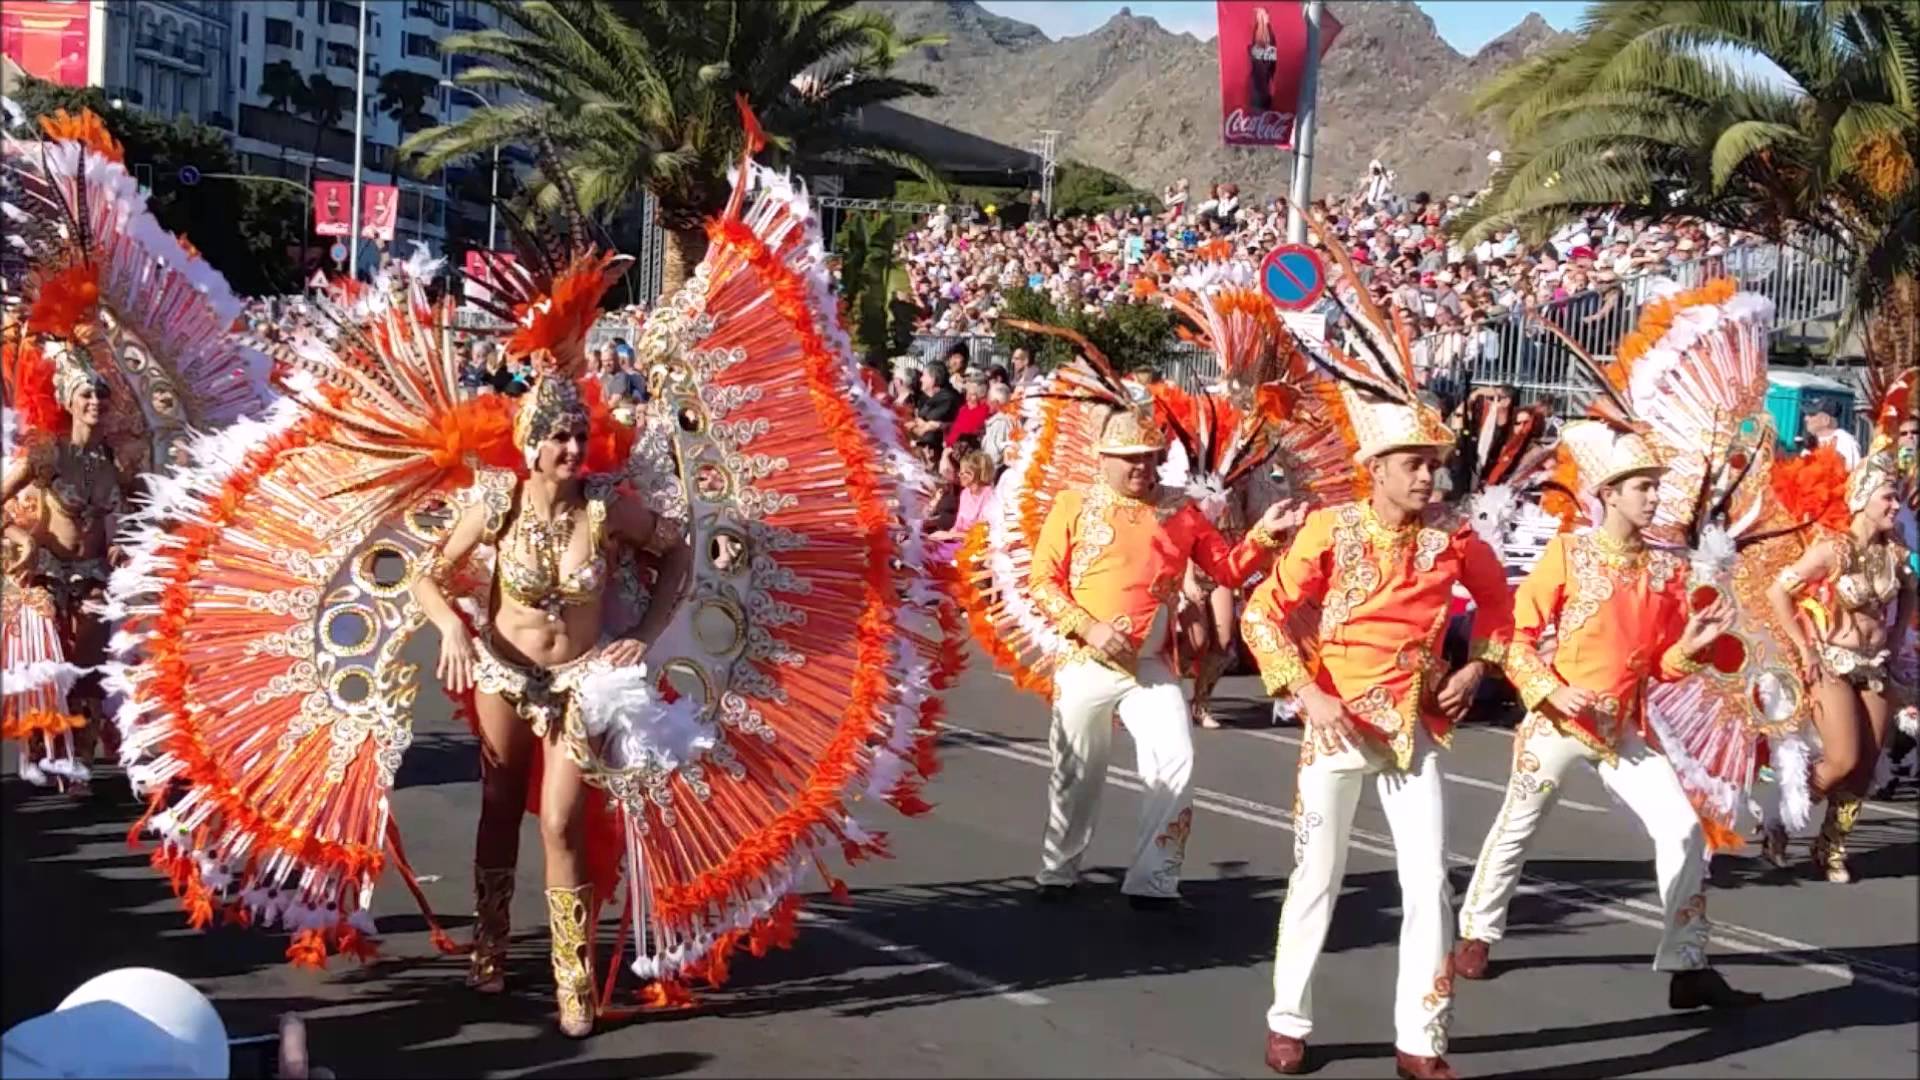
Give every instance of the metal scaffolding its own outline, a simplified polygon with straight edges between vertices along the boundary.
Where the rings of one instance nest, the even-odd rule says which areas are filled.
[[[1052,216],[1054,181],[1057,170],[1056,148],[1061,131],[1053,129],[1043,129],[1036,140],[1027,148],[1042,159],[1042,201],[1049,216]]]

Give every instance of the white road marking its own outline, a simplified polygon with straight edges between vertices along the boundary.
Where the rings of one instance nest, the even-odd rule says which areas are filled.
[[[1920,999],[1920,973],[1862,958],[1852,958],[1808,943],[1736,924],[1715,921],[1710,939],[1718,945],[1748,954],[1774,956],[1787,951],[1821,958],[1822,962],[1794,959],[1786,963],[1845,982],[1857,982]],[[1567,906],[1654,929],[1665,926],[1665,909],[1647,901],[1609,896],[1576,884],[1531,873],[1522,873],[1521,883]],[[1195,788],[1194,806],[1263,826],[1291,831],[1291,813],[1271,805],[1206,788]],[[1043,768],[1051,767],[1047,751],[1007,741],[995,735],[947,723],[942,727],[961,744],[983,752]],[[1392,838],[1357,827],[1352,829],[1350,845],[1381,857],[1393,858]],[[1139,773],[1110,765],[1108,782],[1133,791],[1145,790]],[[1471,866],[1476,860],[1449,851],[1446,856],[1451,863]]]
[[[946,961],[913,947],[892,942],[834,917],[803,911],[799,916],[801,921],[818,926],[822,929],[868,949],[902,959],[912,966],[905,969],[908,973],[939,970],[959,983],[1025,1007],[1044,1007],[1052,1004],[1051,999],[1041,994],[1017,989]]]

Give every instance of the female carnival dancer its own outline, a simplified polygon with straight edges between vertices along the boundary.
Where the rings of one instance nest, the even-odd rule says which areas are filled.
[[[1283,376],[1301,363],[1294,355],[1293,340],[1272,302],[1253,286],[1249,267],[1225,261],[1231,252],[1202,247],[1207,263],[1175,280],[1163,295],[1171,308],[1191,324],[1182,334],[1213,353],[1222,381],[1193,396],[1162,380],[1151,391],[1184,438],[1171,447],[1161,480],[1172,488],[1185,488],[1224,536],[1236,542],[1248,529],[1248,504],[1264,506],[1291,496],[1292,485],[1284,468],[1267,469],[1270,462],[1250,453],[1258,443],[1277,455],[1279,443],[1262,439],[1267,432],[1257,388],[1268,387],[1266,408],[1283,415],[1289,403],[1274,398]],[[1194,724],[1211,730],[1220,726],[1211,709],[1211,692],[1232,663],[1236,650],[1237,592],[1212,580],[1196,563],[1188,565],[1173,639],[1176,667],[1195,680],[1190,707]]]
[[[5,504],[4,600],[0,600],[5,736],[23,743],[20,776],[37,786],[57,782],[75,796],[88,792],[95,750],[115,742],[102,701],[110,620],[91,608],[103,596],[117,548],[116,530],[135,490],[138,469],[166,459],[190,428],[217,428],[267,406],[266,359],[233,341],[227,331],[242,307],[220,275],[154,221],[117,145],[96,116],[61,112],[40,119],[44,140],[6,139],[0,181],[11,243],[29,262],[24,297],[9,297],[0,341],[8,417],[1,501]]]
[[[613,975],[593,994],[595,913],[614,890],[596,868],[593,799],[581,798],[581,780],[611,801],[625,849],[622,942],[631,930],[649,1003],[680,1001],[692,979],[720,983],[737,948],[758,954],[791,941],[804,876],[815,869],[840,893],[822,857],[836,847],[851,861],[886,853],[886,839],[856,822],[853,804],[867,798],[919,813],[918,783],[934,771],[930,730],[958,653],[943,637],[916,530],[920,484],[890,410],[865,391],[830,302],[816,223],[791,183],[747,163],[696,276],[650,318],[641,347],[656,389],[634,447],[612,478],[578,480],[605,445],[573,395],[585,332],[613,266],[574,239],[565,271],[531,276],[543,295],[520,308],[514,343],[544,363],[540,389],[521,401],[456,399],[457,359],[430,318],[418,279],[379,287],[336,340],[301,339],[283,355],[296,394],[264,427],[197,444],[193,469],[151,509],[192,522],[146,554],[153,569],[125,599],[148,660],[129,671],[128,744],[139,782],[157,788],[148,825],[197,925],[221,908],[293,929],[290,959],[322,965],[328,952],[369,953],[371,887],[389,858],[412,886],[389,793],[409,735],[414,672],[398,653],[429,618],[443,631],[441,675],[455,687],[471,680],[491,763],[483,800],[490,834],[512,807],[518,755],[554,749],[540,792],[561,1027],[583,1035],[612,999]],[[509,845],[485,835],[478,846],[481,914],[470,975],[482,990],[498,986]],[[670,551],[652,596],[639,596],[625,556],[636,546]],[[460,555],[497,543],[492,567]],[[692,564],[677,589],[677,536]],[[208,703],[235,699],[251,708],[216,712]]]
[[[1874,780],[1895,717],[1914,706],[1914,687],[1893,660],[1893,649],[1915,618],[1915,572],[1910,551],[1896,538],[1897,515],[1908,492],[1888,440],[1883,435],[1845,479],[1845,523],[1833,522],[1833,514],[1815,522],[1820,534],[1793,565],[1781,570],[1767,589],[1767,598],[1796,650],[1804,680],[1813,687],[1812,722],[1820,738],[1821,754],[1806,771],[1806,800],[1827,802],[1827,814],[1809,853],[1816,871],[1837,884],[1853,880],[1846,862],[1846,842]],[[1770,817],[1765,828],[1765,851],[1776,864],[1784,863],[1788,829]],[[1785,790],[1797,788],[1798,775],[1779,777]]]

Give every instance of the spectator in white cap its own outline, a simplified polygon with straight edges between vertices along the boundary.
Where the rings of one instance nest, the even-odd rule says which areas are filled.
[[[102,1077],[181,1078],[224,1080],[229,1076],[229,1049],[226,1028],[206,996],[178,977],[155,969],[128,967],[101,974],[78,987],[52,1012],[23,1021],[0,1036],[0,1075],[11,1078]]]

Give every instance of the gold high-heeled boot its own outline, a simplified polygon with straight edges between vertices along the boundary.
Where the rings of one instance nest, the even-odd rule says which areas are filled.
[[[551,955],[559,1014],[559,1026],[564,1035],[574,1038],[584,1038],[592,1033],[596,1009],[590,930],[593,911],[591,883],[571,888],[547,888],[551,942]]]
[[[1817,869],[1822,872],[1830,883],[1849,883],[1852,879],[1845,861],[1847,836],[1855,827],[1862,803],[1858,797],[1834,794],[1829,796],[1827,814],[1820,832],[1813,844],[1810,854]]]
[[[467,986],[484,993],[501,993],[504,989],[504,963],[510,936],[510,906],[515,884],[515,871],[513,867],[491,868],[475,864],[475,924]]]

